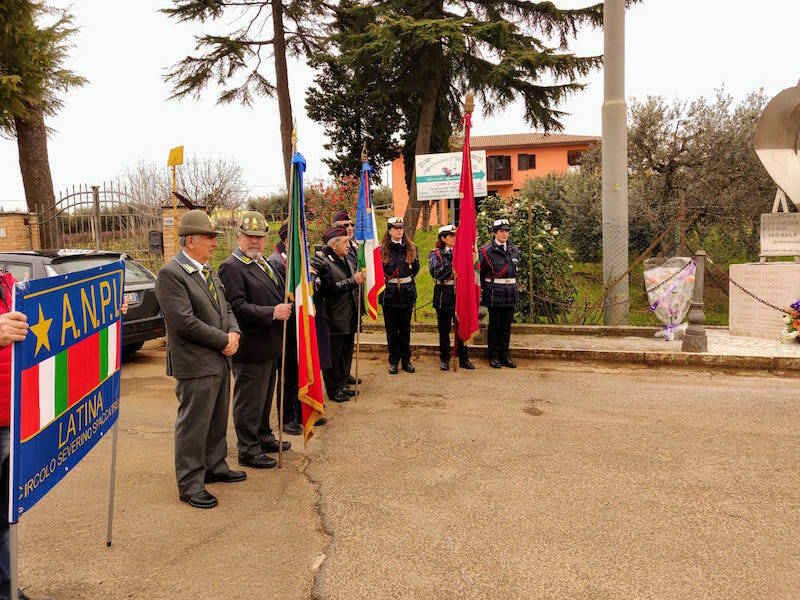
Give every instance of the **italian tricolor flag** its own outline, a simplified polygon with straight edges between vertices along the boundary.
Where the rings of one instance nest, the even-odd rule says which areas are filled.
[[[305,168],[305,161],[301,154],[295,152],[291,166],[292,172],[291,211],[289,222],[287,244],[287,271],[286,282],[291,298],[295,303],[298,370],[298,396],[301,403],[302,420],[304,433],[304,444],[313,434],[314,424],[324,412],[322,382],[317,341],[312,285],[309,264],[303,192],[303,172]]]
[[[121,319],[22,372],[21,381],[20,441],[26,441],[91,392],[120,368],[120,345]]]
[[[377,320],[378,308],[378,297],[385,287],[384,274],[380,254],[381,249],[377,229],[375,214],[373,209],[370,185],[370,176],[373,171],[372,165],[365,161],[362,166],[362,175],[358,199],[356,224],[354,232],[354,238],[359,244],[359,266],[365,273],[364,300],[368,313],[373,321]]]

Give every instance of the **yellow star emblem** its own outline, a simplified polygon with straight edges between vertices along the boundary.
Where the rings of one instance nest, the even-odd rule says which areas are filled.
[[[50,347],[48,333],[53,319],[45,319],[42,310],[41,305],[39,305],[39,321],[30,327],[31,331],[34,333],[37,339],[34,357],[38,354],[39,350],[43,346],[50,352]]]

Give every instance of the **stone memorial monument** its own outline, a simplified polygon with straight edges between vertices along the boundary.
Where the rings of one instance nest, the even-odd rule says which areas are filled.
[[[789,213],[787,198],[797,206],[800,202],[800,156],[798,152],[798,135],[800,131],[800,84],[781,92],[767,104],[759,120],[756,133],[756,153],[778,187],[771,213],[762,214],[760,237],[761,259],[759,263],[730,265],[730,278],[729,331],[731,335],[779,340],[784,327],[779,309],[784,309],[800,298],[800,213]],[[767,262],[767,257],[782,257],[793,256],[795,262]]]

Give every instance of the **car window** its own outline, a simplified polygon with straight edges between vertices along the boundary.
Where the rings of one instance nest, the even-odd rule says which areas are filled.
[[[119,256],[111,255],[102,255],[98,256],[81,256],[71,257],[67,260],[52,261],[51,265],[57,274],[67,274],[94,267],[101,266],[119,260]]]
[[[17,281],[25,281],[32,278],[32,265],[21,263],[12,263],[10,262],[5,264],[4,270],[12,274]]]
[[[136,284],[152,282],[153,278],[150,273],[131,259],[125,259],[125,284]]]

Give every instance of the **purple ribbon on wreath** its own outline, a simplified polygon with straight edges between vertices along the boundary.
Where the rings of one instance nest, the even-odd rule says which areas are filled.
[[[650,307],[651,312],[655,312],[660,303],[664,301],[675,288],[682,283],[695,272],[696,266],[696,262],[694,259],[684,273],[676,278],[676,279],[668,288]],[[663,325],[664,336],[667,340],[672,339],[674,335],[674,330],[681,324],[671,322]],[[670,319],[674,316],[670,310]]]

